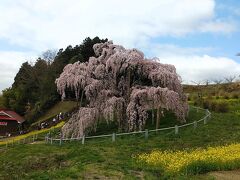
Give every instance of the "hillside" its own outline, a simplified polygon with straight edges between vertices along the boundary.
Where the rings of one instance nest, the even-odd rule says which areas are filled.
[[[229,95],[240,94],[240,83],[238,82],[234,83],[228,83],[218,84],[200,85],[183,85],[184,92],[187,93],[193,94],[196,93],[201,93],[206,96],[210,95],[217,96]]]
[[[58,102],[43,115],[41,116],[37,119],[36,119],[35,123],[34,123],[30,126],[35,126],[40,124],[42,122],[46,121],[51,120],[57,115],[61,112],[64,113],[68,112],[72,110],[77,106],[77,102],[73,101],[60,101]]]
[[[79,142],[72,142],[64,143],[62,147],[58,144],[52,145],[40,143],[34,144],[17,145],[6,149],[2,146],[0,161],[0,173],[2,179],[9,177],[15,177],[26,179],[46,179],[50,178],[55,179],[64,179],[68,178],[73,179],[79,178],[100,179],[137,179],[141,178],[150,179],[157,179],[169,176],[160,167],[148,166],[142,166],[137,163],[134,158],[138,154],[151,152],[153,149],[164,150],[182,150],[186,149],[189,151],[198,148],[205,148],[209,146],[214,147],[235,143],[239,143],[240,135],[239,131],[240,127],[239,115],[234,111],[230,113],[213,113],[212,118],[207,125],[199,124],[196,130],[192,127],[187,127],[180,130],[179,135],[174,135],[174,131],[165,131],[157,133],[150,133],[147,142],[142,135],[133,135],[121,137],[117,137],[116,142],[112,143],[110,138],[87,140],[84,146]],[[175,174],[174,178],[193,179],[209,179],[213,175],[193,175],[195,170],[187,175]],[[205,173],[209,171],[220,170],[216,167],[212,167],[204,166],[202,170],[200,165],[200,173]],[[190,111],[191,120],[199,119],[197,111]],[[230,166],[226,169],[233,169],[240,166]],[[240,108],[240,101],[238,101],[237,107]]]
[[[240,123],[239,119],[240,99],[236,98],[231,98],[232,93],[239,92],[238,84],[224,84],[219,86],[215,85],[205,86],[184,86],[184,92],[189,94],[190,99],[189,103],[194,105],[194,97],[201,90],[204,99],[209,99],[212,101],[223,102],[227,104],[229,108],[228,112],[224,113],[212,112],[212,119],[205,125],[201,121],[195,130],[192,126],[179,129],[179,134],[175,135],[173,130],[156,132],[149,133],[148,140],[145,140],[144,135],[132,135],[117,137],[115,142],[111,142],[111,138],[107,137],[102,139],[87,139],[84,145],[79,142],[64,142],[61,147],[57,141],[52,145],[44,143],[44,135],[48,132],[56,133],[62,124],[53,128],[42,131],[34,131],[21,137],[20,136],[12,139],[7,139],[8,143],[7,148],[3,140],[0,144],[0,152],[2,155],[0,158],[0,179],[14,178],[31,179],[64,179],[68,178],[73,179],[79,178],[84,179],[155,179],[163,178],[186,179],[208,179],[231,176],[238,177],[239,171],[225,172],[216,170],[230,170],[240,168],[240,164],[238,161],[227,166],[214,165],[208,164],[198,164],[192,167],[187,167],[186,172],[169,174],[163,167],[139,163],[136,158],[140,154],[146,153],[150,154],[153,150],[164,151],[170,153],[187,151],[189,153],[198,149],[198,148],[205,149],[209,147],[216,148],[226,147],[232,144],[239,144],[240,135],[239,131],[240,127]],[[76,107],[77,103],[72,101],[60,101],[51,108],[32,125],[32,128],[42,122],[50,120],[61,112],[67,112]],[[93,132],[88,135],[95,135],[108,134],[113,132],[117,132],[117,126],[111,124],[98,124],[96,133]],[[179,124],[171,113],[167,113],[165,117],[161,119],[160,128],[172,126]],[[200,119],[204,116],[203,112],[191,109],[187,122],[192,122]],[[220,92],[229,93],[227,98],[221,95],[219,97],[211,92]],[[151,124],[150,118],[146,128],[150,129],[154,129],[155,125]],[[23,138],[27,138],[25,144],[18,144],[18,141],[23,142]],[[38,134],[37,138],[34,143],[31,138],[36,136]],[[12,140],[16,141],[15,145],[11,145]],[[236,148],[235,152],[239,152]]]

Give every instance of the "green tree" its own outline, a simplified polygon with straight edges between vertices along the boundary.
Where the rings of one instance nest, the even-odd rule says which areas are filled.
[[[68,64],[78,62],[76,61],[84,62],[88,61],[89,57],[94,56],[93,48],[92,48],[95,43],[106,42],[108,39],[100,39],[98,36],[92,39],[88,37],[81,44],[74,47],[70,45],[65,49],[59,49],[59,51],[53,50],[48,50],[42,53],[42,54],[36,61],[34,65],[29,64],[28,62],[24,62],[15,77],[12,87],[7,89],[3,91],[3,95],[2,100],[5,107],[10,108],[22,115],[26,115],[27,119],[34,121],[35,119],[58,101],[60,100],[60,96],[57,92],[55,83],[55,79],[62,73],[64,67]],[[72,93],[73,98],[75,93]]]
[[[0,96],[0,108],[5,108],[3,100],[3,96],[1,94]]]

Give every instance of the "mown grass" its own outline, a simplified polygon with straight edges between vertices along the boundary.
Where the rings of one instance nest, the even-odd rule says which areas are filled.
[[[117,137],[116,142],[112,142],[110,137],[102,139],[97,139],[87,140],[83,146],[80,142],[64,142],[62,146],[58,144],[51,145],[47,144],[31,144],[19,145],[7,148],[2,147],[0,151],[0,179],[78,179],[135,179],[162,179],[166,178],[185,179],[207,179],[212,177],[197,175],[191,175],[177,174],[173,177],[167,176],[162,169],[150,166],[139,166],[136,162],[133,157],[141,153],[148,153],[155,149],[162,150],[170,150],[175,151],[179,150],[212,147],[240,142],[240,117],[238,113],[212,113],[212,119],[205,125],[199,124],[196,130],[192,127],[188,127],[180,130],[178,135],[174,135],[174,131],[170,131],[154,133],[150,133],[148,140],[144,140],[144,135],[133,135],[122,137]],[[189,117],[193,120],[199,119],[199,114],[192,110]],[[164,127],[164,121],[160,121]]]

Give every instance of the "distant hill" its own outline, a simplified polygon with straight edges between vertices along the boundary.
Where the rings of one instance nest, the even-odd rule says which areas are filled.
[[[187,93],[191,93],[189,94],[196,93],[200,93],[205,96],[211,95],[214,96],[220,95],[220,96],[227,93],[227,94],[232,95],[236,94],[240,94],[240,83],[238,82],[234,82],[236,83],[228,83],[218,84],[200,85],[183,85],[184,92]]]

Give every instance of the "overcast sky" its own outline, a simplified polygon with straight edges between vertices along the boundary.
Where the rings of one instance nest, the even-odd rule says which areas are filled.
[[[17,72],[23,62],[28,61],[34,61],[42,52],[48,49],[52,49],[65,48],[69,45],[74,45],[79,44],[87,37],[93,37],[97,36],[110,39],[116,44],[121,44],[128,48],[137,48],[144,52],[147,57],[159,57],[161,62],[175,65],[184,82],[197,81],[208,79],[217,79],[228,76],[240,74],[240,57],[235,55],[240,51],[240,34],[239,30],[240,22],[240,0],[234,0],[140,0],[123,0],[119,1],[109,0],[10,0],[0,0],[0,90],[10,87]]]

